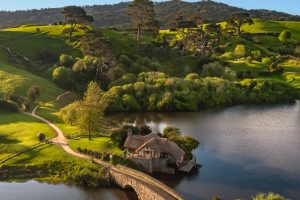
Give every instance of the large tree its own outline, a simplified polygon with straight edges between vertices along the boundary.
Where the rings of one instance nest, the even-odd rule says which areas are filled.
[[[136,42],[137,40],[137,48],[139,51],[139,47],[140,41],[142,28],[145,27],[149,29],[157,28],[158,27],[158,23],[155,19],[155,15],[154,6],[153,2],[149,0],[134,0],[133,2],[128,5],[128,12],[133,24],[134,24],[137,29]]]
[[[100,106],[100,101],[104,92],[101,90],[96,82],[90,82],[89,84],[83,100],[78,108],[77,115],[77,126],[83,131],[88,132],[89,139],[91,139],[91,132],[99,130],[102,113],[102,110]]]
[[[63,8],[62,14],[65,16],[65,22],[66,24],[70,24],[70,28],[66,28],[63,32],[63,33],[67,33],[69,34],[69,38],[71,41],[74,32],[75,32],[79,29],[87,30],[87,26],[85,25],[92,23],[94,20],[94,18],[86,13],[86,12],[83,8],[75,6],[68,6]]]
[[[251,19],[249,14],[247,13],[241,12],[237,12],[239,13],[233,13],[227,20],[227,24],[226,26],[227,30],[236,34],[240,37],[242,31],[242,26],[246,24],[250,25],[254,24],[253,20]]]

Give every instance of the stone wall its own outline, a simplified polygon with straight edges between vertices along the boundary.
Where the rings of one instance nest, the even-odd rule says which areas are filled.
[[[133,157],[129,159],[133,160],[136,163],[142,166],[145,171],[149,173],[158,172],[171,174],[175,174],[175,169],[173,168],[168,167],[168,159],[155,158],[151,159],[143,158],[135,158]]]
[[[126,188],[126,184],[127,185],[133,188],[136,192],[139,198],[139,199],[148,200],[157,199],[180,200],[184,200],[184,199],[181,195],[171,188],[159,181],[141,172],[125,167],[121,165],[117,165],[117,169],[111,170],[111,175],[115,182],[123,188]],[[145,191],[149,192],[148,193],[147,196],[143,196]],[[154,195],[151,197],[149,196]]]

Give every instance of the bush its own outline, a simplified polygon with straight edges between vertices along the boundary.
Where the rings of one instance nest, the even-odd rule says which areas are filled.
[[[269,57],[264,57],[263,59],[262,57],[262,62],[263,64],[270,65],[272,61],[273,60]]]
[[[59,59],[61,65],[69,68],[73,68],[71,67],[73,66],[75,61],[74,60],[72,56],[64,54],[62,54]]]
[[[234,51],[234,54],[236,58],[241,59],[243,56],[244,58],[246,53],[245,46],[241,44],[240,44],[238,45],[237,45]]]
[[[257,50],[259,51],[251,51],[251,53],[253,57],[256,61],[261,61],[261,56],[262,58],[261,51]]]
[[[71,89],[72,87],[72,77],[73,73],[72,69],[71,69],[64,67],[58,67],[53,71],[52,76],[53,81],[60,85],[62,87],[66,89]]]
[[[15,104],[4,100],[0,100],[0,109],[5,111],[12,112],[18,112],[18,106]]]
[[[224,68],[221,64],[217,62],[212,62],[214,63],[210,63],[203,66],[202,73],[203,76],[208,77],[206,76],[213,77],[220,77],[222,76],[224,72]]]
[[[246,59],[246,63],[249,64],[251,64],[253,60],[254,59],[250,56],[249,55]]]
[[[33,102],[40,96],[41,90],[39,86],[35,85],[34,85],[30,87],[27,92],[27,97],[29,101]]]

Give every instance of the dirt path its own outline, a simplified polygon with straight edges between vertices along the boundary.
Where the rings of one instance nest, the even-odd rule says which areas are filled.
[[[92,157],[82,154],[72,150],[68,144],[68,140],[67,139],[64,135],[61,129],[54,124],[48,120],[36,114],[36,112],[39,107],[39,105],[35,107],[31,113],[29,112],[24,112],[24,114],[28,115],[40,120],[47,124],[56,132],[57,135],[58,136],[50,140],[53,143],[58,145],[62,147],[64,151],[71,155],[76,157],[85,159],[90,160],[92,159]],[[94,162],[102,166],[108,167],[112,167],[113,166],[109,164],[98,159],[93,159]],[[58,101],[64,96],[68,95],[71,92],[67,92],[63,94],[58,96],[55,100],[47,103],[51,103],[53,102]]]

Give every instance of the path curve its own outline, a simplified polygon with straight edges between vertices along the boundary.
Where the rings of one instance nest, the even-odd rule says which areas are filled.
[[[80,158],[91,160],[91,159],[93,158],[87,155],[81,154],[71,149],[69,145],[68,146],[68,141],[67,139],[60,128],[50,121],[36,114],[37,109],[41,106],[39,105],[35,107],[32,112],[25,112],[23,113],[38,119],[49,125],[52,129],[53,128],[57,135],[58,136],[50,140],[53,143],[58,145],[62,147],[64,151],[73,156]],[[107,167],[112,167],[112,165],[97,159],[93,159],[97,164]],[[47,102],[48,103],[52,103],[58,101],[63,97],[71,93],[70,92],[70,91],[67,92],[60,95],[53,101]]]
[[[106,167],[110,169],[118,172],[129,177],[147,185],[147,187],[151,188],[153,190],[160,190],[171,196],[176,198],[172,198],[173,199],[178,199],[182,200],[185,199],[179,195],[176,191],[170,188],[159,181],[155,179],[151,178],[152,180],[157,183],[149,183],[147,182],[142,178],[127,172],[123,169],[119,169],[119,167],[116,167],[99,159],[96,159],[84,154],[81,154],[71,149],[69,145],[68,146],[68,141],[66,137],[64,135],[61,129],[54,124],[50,121],[36,114],[36,112],[39,107],[39,105],[34,108],[32,112],[22,112],[25,114],[33,117],[42,121],[50,126],[57,133],[57,137],[54,138],[50,140],[53,143],[58,145],[62,147],[64,151],[73,156],[84,159],[91,160],[95,163],[103,167]],[[69,94],[71,92],[67,92],[59,96],[55,99],[57,100],[51,101],[52,102],[59,101],[62,97]],[[158,189],[161,187],[156,187],[160,184],[164,185],[165,188],[169,188],[167,192],[163,189]],[[137,173],[142,173],[143,175],[142,171]],[[167,199],[171,199],[171,198],[164,198]],[[173,191],[169,192],[171,189]],[[176,197],[177,195],[179,197],[177,198]]]

